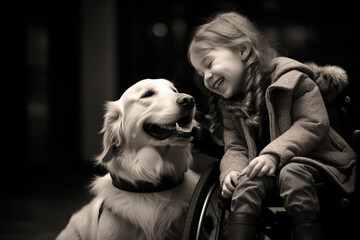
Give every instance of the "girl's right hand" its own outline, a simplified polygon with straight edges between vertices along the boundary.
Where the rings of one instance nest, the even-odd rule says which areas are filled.
[[[238,171],[230,171],[225,177],[223,182],[221,195],[225,198],[230,198],[232,195],[238,183],[239,175],[240,177],[240,172]]]

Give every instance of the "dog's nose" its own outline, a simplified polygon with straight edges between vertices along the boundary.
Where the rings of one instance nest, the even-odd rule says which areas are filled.
[[[177,100],[177,104],[178,104],[183,107],[188,108],[193,108],[195,104],[195,101],[193,97],[189,95],[186,94],[182,94]]]

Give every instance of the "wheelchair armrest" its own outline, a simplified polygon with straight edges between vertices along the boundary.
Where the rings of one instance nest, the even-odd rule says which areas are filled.
[[[350,205],[352,196],[342,192],[336,190],[327,184],[325,183],[317,183],[316,186],[320,202],[324,205],[333,206],[339,206],[342,208],[348,208]]]

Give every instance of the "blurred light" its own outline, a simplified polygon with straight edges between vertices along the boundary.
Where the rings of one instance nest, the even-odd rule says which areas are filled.
[[[297,25],[291,25],[286,27],[285,27],[284,31],[285,39],[287,45],[292,48],[304,48],[308,42],[309,38],[310,40],[310,35],[308,30],[307,30],[305,26]]]
[[[158,37],[163,37],[167,35],[168,31],[168,27],[163,23],[159,23],[161,22],[154,24],[152,28],[153,34]]]
[[[184,36],[186,34],[187,28],[186,21],[185,23],[184,19],[180,18],[175,18],[172,23],[172,27],[175,35],[178,36]]]

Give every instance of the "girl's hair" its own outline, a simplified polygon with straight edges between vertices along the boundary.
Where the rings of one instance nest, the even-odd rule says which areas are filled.
[[[270,45],[264,36],[248,18],[236,12],[229,12],[227,13],[219,13],[214,17],[209,19],[208,22],[196,28],[188,50],[188,56],[190,64],[190,54],[196,54],[203,55],[217,47],[225,47],[236,52],[242,52],[245,57],[244,61],[245,69],[244,82],[245,80],[245,89],[241,89],[239,94],[229,99],[226,99],[214,93],[210,92],[209,105],[209,113],[213,119],[213,130],[221,126],[222,122],[221,110],[230,111],[234,114],[245,119],[248,126],[256,127],[260,127],[261,123],[261,112],[263,107],[265,91],[270,82],[269,74],[273,67],[270,61],[278,55]],[[195,44],[201,42],[206,44]]]

